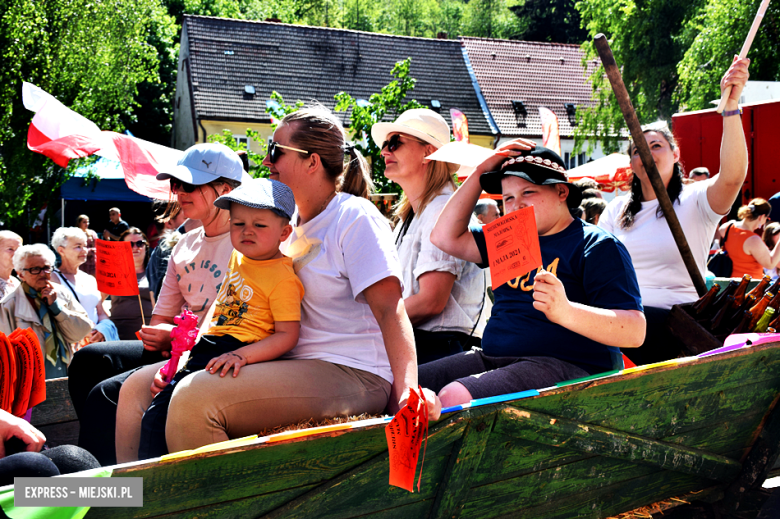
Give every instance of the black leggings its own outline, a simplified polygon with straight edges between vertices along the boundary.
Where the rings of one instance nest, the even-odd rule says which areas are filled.
[[[91,452],[103,466],[116,464],[115,441],[116,413],[120,389],[125,380],[138,368],[164,360],[160,353],[145,350],[141,341],[118,341],[89,345],[75,353],[68,369],[68,382],[71,399],[80,423],[79,446]]]
[[[88,452],[78,447],[70,445],[65,445],[46,450],[39,453],[31,452],[20,452],[0,459],[0,486],[14,484],[14,477],[48,477],[96,468],[100,466],[97,460]]]

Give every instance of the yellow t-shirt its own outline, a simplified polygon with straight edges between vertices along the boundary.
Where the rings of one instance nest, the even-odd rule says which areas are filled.
[[[259,341],[274,333],[274,321],[300,321],[301,311],[301,303],[304,293],[303,285],[294,272],[292,260],[287,257],[271,260],[260,261],[249,259],[234,249],[228,265],[228,270],[217,295],[217,304],[212,322],[207,334],[220,336],[229,335],[245,343],[251,343]]]

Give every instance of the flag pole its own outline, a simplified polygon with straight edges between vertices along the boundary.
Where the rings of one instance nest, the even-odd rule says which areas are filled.
[[[141,311],[141,315],[142,321],[143,326],[146,326],[145,321],[144,314],[141,297],[140,294],[140,289],[138,295],[139,306]]]

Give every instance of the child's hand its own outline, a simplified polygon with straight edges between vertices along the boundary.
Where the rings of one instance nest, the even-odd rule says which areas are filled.
[[[235,352],[229,352],[210,360],[205,369],[209,373],[213,374],[222,367],[220,377],[224,377],[232,367],[233,370],[233,378],[237,377],[239,373],[240,367],[246,365],[247,363],[246,359],[241,355]]]
[[[151,385],[150,390],[153,396],[154,397],[166,387],[170,383],[165,380],[162,374],[162,370],[165,368],[160,368],[156,374]]]
[[[562,324],[570,309],[570,303],[566,295],[564,287],[562,283],[554,274],[544,270],[536,274],[533,287],[534,308],[544,313],[549,320],[557,324]]]

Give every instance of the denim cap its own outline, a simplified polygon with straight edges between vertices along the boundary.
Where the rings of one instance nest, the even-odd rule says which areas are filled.
[[[581,191],[577,186],[569,182],[564,163],[560,156],[550,149],[537,145],[533,150],[523,151],[522,155],[508,159],[501,166],[500,170],[484,173],[480,178],[480,183],[483,190],[490,194],[502,194],[501,180],[507,176],[516,176],[537,185],[544,185],[565,184],[570,188],[566,201],[569,208],[578,207],[582,199]]]
[[[219,143],[201,143],[188,148],[172,170],[157,174],[156,179],[163,180],[174,178],[192,185],[204,185],[221,177],[242,182],[252,179],[243,169],[242,159],[232,150],[223,144]]]
[[[274,180],[262,178],[248,180],[228,194],[218,197],[213,204],[220,209],[229,209],[231,202],[258,209],[270,209],[280,216],[290,220],[295,210],[295,201],[291,189],[284,183]]]

